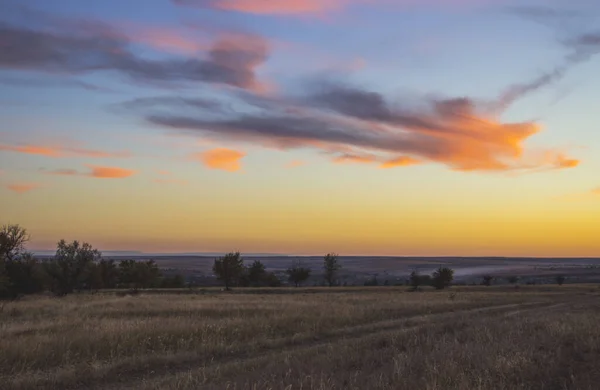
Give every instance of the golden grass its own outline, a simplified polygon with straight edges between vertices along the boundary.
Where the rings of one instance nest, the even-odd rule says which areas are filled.
[[[253,389],[367,389],[421,388],[425,389],[470,388],[589,388],[600,375],[590,359],[599,359],[600,331],[599,290],[592,286],[529,287],[523,288],[463,288],[439,292],[430,291],[410,293],[404,288],[238,290],[233,294],[210,290],[204,293],[158,294],[119,297],[113,294],[79,295],[59,299],[38,297],[4,304],[0,312],[0,384],[5,383],[7,389],[130,388],[169,389],[226,388]]]

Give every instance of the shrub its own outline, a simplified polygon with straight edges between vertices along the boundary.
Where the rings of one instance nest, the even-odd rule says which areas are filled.
[[[291,267],[286,270],[288,276],[288,280],[292,283],[297,287],[302,283],[307,280],[310,276],[311,271],[309,268],[303,267],[300,261],[294,261]]]
[[[566,277],[562,275],[558,275],[555,280],[559,286],[562,286],[566,280]]]
[[[491,275],[485,275],[482,277],[482,281],[481,284],[485,286],[490,286],[492,283],[494,279]]]

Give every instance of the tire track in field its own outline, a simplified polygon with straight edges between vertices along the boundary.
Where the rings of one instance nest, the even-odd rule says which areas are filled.
[[[202,367],[231,364],[254,359],[264,354],[287,354],[302,350],[323,347],[335,342],[354,340],[383,333],[403,331],[408,332],[430,325],[434,322],[448,318],[464,316],[468,317],[482,313],[499,314],[515,315],[519,313],[556,306],[556,302],[537,301],[535,302],[508,304],[474,308],[428,314],[422,314],[391,320],[385,320],[349,327],[335,329],[320,335],[312,335],[306,334],[295,337],[282,338],[268,341],[247,352],[239,351],[214,357],[204,357],[192,352],[170,355],[143,357],[134,357],[117,361],[101,366],[92,367],[85,365],[78,367],[58,368],[52,371],[31,373],[40,379],[30,383],[27,373],[25,383],[20,384],[17,377],[12,381],[14,388],[23,390],[53,388],[70,389],[109,389],[138,388],[141,380],[147,380],[173,374],[182,373]],[[62,370],[84,372],[84,380],[69,384],[60,384]]]

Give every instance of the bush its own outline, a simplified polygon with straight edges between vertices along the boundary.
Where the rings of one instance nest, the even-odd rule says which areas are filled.
[[[485,275],[482,277],[482,281],[481,284],[485,286],[490,286],[492,283],[494,279],[491,275]]]
[[[294,261],[291,267],[286,270],[288,276],[288,280],[292,283],[297,287],[298,287],[310,277],[311,271],[308,267],[303,267],[301,261]]]
[[[566,277],[562,275],[558,275],[557,277],[556,275],[556,281],[559,286],[562,286],[566,280]]]

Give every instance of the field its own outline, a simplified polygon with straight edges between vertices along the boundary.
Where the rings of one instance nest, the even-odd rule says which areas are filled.
[[[137,295],[120,296],[114,293],[73,295],[65,298],[33,297],[3,304],[0,309],[0,388],[5,389],[526,389],[596,389],[600,379],[600,290],[595,285],[566,285],[559,286],[483,287],[454,287],[449,290],[412,292],[402,287],[375,288],[239,289],[229,294],[215,289],[147,292]]]

